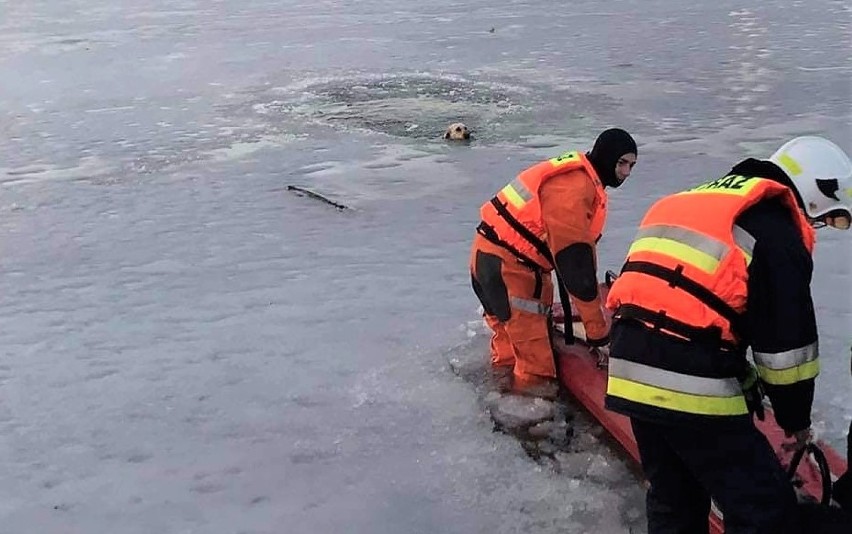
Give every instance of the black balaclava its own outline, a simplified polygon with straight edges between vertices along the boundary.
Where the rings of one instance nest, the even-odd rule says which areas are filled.
[[[598,137],[591,151],[586,154],[596,171],[603,185],[614,188],[619,187],[622,182],[617,179],[615,172],[616,164],[620,158],[626,154],[631,153],[638,155],[637,145],[628,132],[618,128],[613,128],[604,131]]]

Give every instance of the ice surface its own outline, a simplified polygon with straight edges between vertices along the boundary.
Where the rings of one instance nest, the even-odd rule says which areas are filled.
[[[740,157],[766,155],[791,134],[821,133],[852,152],[849,98],[849,7],[836,1],[685,4],[671,0],[572,3],[569,9],[538,0],[450,2],[211,0],[82,1],[0,0],[0,530],[5,533],[388,533],[643,532],[643,487],[589,422],[550,463],[535,462],[516,438],[495,431],[476,384],[454,373],[449,362],[458,355],[487,357],[487,337],[477,326],[477,303],[469,286],[467,259],[480,204],[527,164],[571,148],[588,146],[598,131],[615,123],[637,134],[640,159],[629,184],[614,192],[599,263],[617,269],[643,210],[659,195],[724,172]],[[824,370],[818,381],[815,417],[832,443],[841,446],[850,415],[849,332],[852,316],[850,234],[821,231],[814,284]],[[477,137],[469,146],[446,144],[436,137],[459,114]],[[307,187],[355,209],[343,211],[287,191],[289,184]]]

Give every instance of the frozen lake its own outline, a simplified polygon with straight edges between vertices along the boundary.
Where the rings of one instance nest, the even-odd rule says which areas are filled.
[[[479,205],[528,164],[572,148],[588,148],[599,131],[614,124],[628,129],[639,142],[639,161],[628,184],[610,195],[610,217],[599,249],[601,266],[618,269],[643,211],[658,197],[723,173],[744,156],[767,157],[788,137],[812,133],[829,137],[852,155],[850,7],[841,1],[715,2],[693,7],[671,0],[574,2],[557,10],[547,1],[402,1],[142,0],[131,5],[104,0],[0,1],[0,515],[2,533],[485,533],[644,532],[643,490],[627,472],[615,480],[603,468],[578,476],[552,472],[529,459],[515,439],[495,432],[475,387],[449,370],[448,357],[488,352],[466,267]],[[852,412],[849,364],[852,323],[852,232],[819,231],[813,289],[820,327],[822,363],[813,418],[822,436],[841,448]],[[448,145],[437,139],[446,124],[461,119],[476,138],[469,146]],[[342,211],[287,191],[287,184],[306,186],[354,209]],[[620,458],[592,440],[585,462],[616,468]]]

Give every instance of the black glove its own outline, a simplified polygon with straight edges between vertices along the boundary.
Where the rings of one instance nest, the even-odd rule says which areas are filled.
[[[745,378],[741,380],[741,384],[747,407],[750,413],[756,414],[759,420],[763,421],[765,417],[765,412],[763,404],[764,391],[760,383],[759,376],[755,367],[749,364]]]

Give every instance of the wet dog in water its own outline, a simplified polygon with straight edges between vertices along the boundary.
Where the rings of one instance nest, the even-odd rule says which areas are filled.
[[[462,123],[453,123],[448,126],[443,136],[443,139],[448,140],[470,140],[470,133],[466,125]]]

